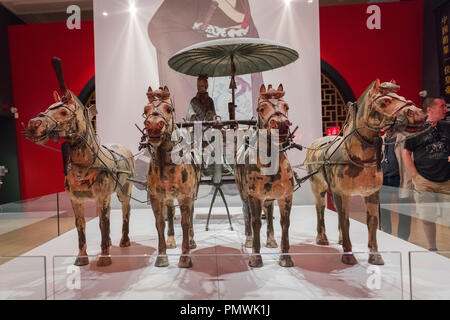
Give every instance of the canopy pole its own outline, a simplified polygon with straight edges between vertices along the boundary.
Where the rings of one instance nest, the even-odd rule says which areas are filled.
[[[235,69],[234,57],[232,53],[231,56],[231,76],[230,87],[232,91],[232,101],[233,102],[229,103],[229,116],[230,120],[235,120],[235,92],[236,86],[235,77],[236,67]]]

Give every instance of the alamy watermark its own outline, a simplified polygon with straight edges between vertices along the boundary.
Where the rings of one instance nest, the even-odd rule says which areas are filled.
[[[228,129],[223,131],[213,128],[209,128],[204,131],[201,122],[195,122],[193,131],[187,128],[181,128],[173,131],[171,139],[177,143],[171,152],[171,156],[173,164],[203,164],[207,165],[216,164],[242,164],[246,165],[259,163],[261,166],[261,174],[266,175],[273,175],[278,173],[279,167],[280,141],[279,130],[275,129],[270,130],[252,128],[248,129]]]

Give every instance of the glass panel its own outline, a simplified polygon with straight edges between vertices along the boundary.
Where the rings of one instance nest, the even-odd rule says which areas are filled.
[[[208,299],[230,300],[239,299],[269,300],[274,299],[403,299],[401,264],[401,254],[396,252],[381,253],[385,262],[385,266],[374,266],[367,263],[368,253],[353,253],[360,263],[353,266],[346,265],[341,262],[342,254],[313,253],[299,254],[290,254],[295,267],[285,269],[279,265],[279,254],[261,254],[264,266],[260,268],[249,267],[250,254],[201,254],[191,255],[193,266],[188,269],[178,267],[181,255],[167,255],[168,267],[155,267],[156,255],[111,256],[112,265],[104,267],[97,267],[98,256],[89,256],[89,264],[82,267],[73,266],[76,256],[55,256],[53,260],[54,286],[54,299],[193,299],[197,300]]]
[[[57,194],[52,194],[36,198],[4,204],[0,205],[0,243],[3,243],[0,247],[0,256],[18,256],[58,236],[57,201]]]
[[[418,299],[422,300],[429,299],[439,299],[450,300],[450,251],[445,251],[436,252],[424,251],[422,252],[410,252],[409,256],[410,272],[411,299]]]
[[[0,256],[0,300],[20,300],[24,299],[29,300],[43,300],[47,299],[46,274],[46,258],[37,256],[13,257],[6,257]]]

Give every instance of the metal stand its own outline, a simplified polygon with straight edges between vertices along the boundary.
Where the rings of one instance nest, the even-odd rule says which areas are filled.
[[[208,231],[209,222],[213,206],[218,192],[219,192],[225,205],[230,226],[231,231],[233,231],[233,229],[231,221],[231,217],[230,215],[228,206],[223,192],[221,188],[221,184],[226,183],[222,178],[222,165],[220,164],[215,164],[214,167],[214,172],[211,180],[212,184],[211,185],[215,187],[215,189],[212,200],[210,206],[207,221],[205,230]]]
[[[228,206],[223,192],[220,184],[214,184],[215,188],[215,189],[212,200],[210,206],[208,214],[206,226],[205,230],[208,231],[209,227],[209,223],[211,215],[212,209],[214,203],[218,192],[219,192],[225,205],[230,226],[230,230],[232,231],[234,230],[232,226],[231,218]]]

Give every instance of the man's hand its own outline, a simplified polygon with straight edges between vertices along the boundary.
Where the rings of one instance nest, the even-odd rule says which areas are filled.
[[[403,149],[402,154],[403,159],[406,167],[406,169],[413,179],[414,178],[418,175],[418,172],[415,166],[414,162],[412,158],[412,152],[406,149]]]

